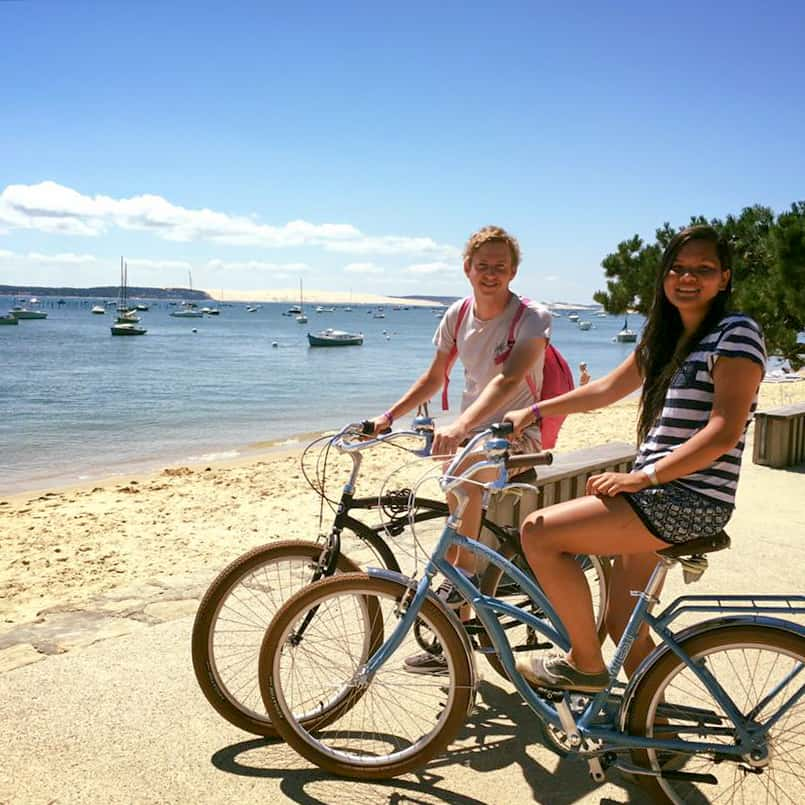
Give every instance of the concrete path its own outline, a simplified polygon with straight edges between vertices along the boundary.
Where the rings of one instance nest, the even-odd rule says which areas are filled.
[[[190,661],[191,604],[199,588],[190,584],[173,594],[154,584],[143,587],[139,598],[120,592],[116,614],[136,625],[130,629],[113,629],[114,618],[100,618],[96,611],[70,614],[59,630],[57,618],[4,637],[5,673],[0,673],[0,803],[327,803],[346,802],[350,805],[393,803],[476,805],[520,803],[644,803],[639,790],[614,773],[604,787],[591,784],[584,764],[559,759],[541,744],[534,718],[511,689],[479,660],[484,679],[474,712],[449,756],[435,760],[425,771],[383,785],[354,783],[326,777],[281,743],[268,743],[238,731],[215,714],[197,688]],[[777,471],[746,464],[738,511],[730,528],[734,550],[711,557],[711,569],[700,584],[687,589],[676,572],[663,599],[684,593],[802,593],[805,588],[805,469]],[[103,612],[115,611],[111,596]]]

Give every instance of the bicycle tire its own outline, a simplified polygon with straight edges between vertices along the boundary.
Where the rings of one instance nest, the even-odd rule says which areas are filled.
[[[802,726],[805,722],[805,700],[801,699],[771,731],[771,751],[768,766],[760,770],[726,756],[689,755],[645,749],[632,751],[632,762],[644,768],[713,774],[718,781],[717,785],[636,775],[639,784],[658,802],[681,803],[691,801],[704,802],[731,794],[739,802],[778,801],[775,795],[785,791],[784,802],[797,801],[805,792],[801,770],[805,767],[805,743],[802,739]],[[680,644],[691,658],[707,665],[743,714],[748,714],[776,684],[783,682],[796,663],[805,663],[805,637],[798,633],[764,625],[733,624],[719,627],[690,636]],[[710,694],[675,653],[667,651],[656,659],[640,683],[629,705],[625,723],[630,734],[660,737],[671,735],[714,743],[734,744],[732,735],[723,732],[732,726],[730,721]],[[772,705],[779,706],[803,684],[801,672],[797,678],[789,681],[758,713],[758,720],[765,722],[773,711]],[[752,679],[744,679],[739,671],[752,671]],[[709,724],[723,731],[704,732]],[[692,732],[694,725],[699,731],[696,736]]]
[[[588,579],[596,608],[596,622],[599,641],[603,642],[607,635],[605,618],[611,568],[610,560],[606,557],[592,556],[578,556],[577,560],[590,569]],[[527,595],[518,588],[499,595],[499,588],[510,583],[503,573],[502,569],[490,563],[482,577],[479,589],[483,594],[506,599],[511,603],[534,610]],[[544,638],[525,625],[516,623],[514,619],[508,618],[504,622],[510,645],[516,650],[528,652],[528,646],[537,641],[544,641]],[[507,679],[509,678],[487,632],[481,628],[478,634],[478,642],[487,661],[498,674]],[[504,544],[497,551],[510,561],[517,553],[512,545]],[[524,568],[527,572],[531,575],[530,568]]]
[[[191,649],[193,666],[197,681],[206,699],[219,714],[233,725],[248,732],[266,737],[276,737],[276,733],[262,704],[257,683],[257,673],[259,650],[265,631],[281,604],[312,580],[313,569],[323,550],[322,544],[303,540],[289,540],[259,546],[237,558],[221,571],[208,588],[199,605],[192,628]],[[227,652],[226,641],[216,641],[218,624],[234,604],[239,608],[231,615],[235,623],[237,644],[232,647],[234,655]],[[265,581],[278,576],[285,579],[293,589],[285,589],[280,593],[282,600],[266,594]],[[248,590],[249,579],[258,579],[265,576],[258,596],[249,595],[246,603],[238,597],[238,589]],[[355,572],[361,568],[342,553],[336,562],[336,573]],[[300,584],[293,586],[291,580],[300,576],[304,570],[308,570],[306,579],[298,578]]]
[[[475,695],[472,661],[466,650],[459,626],[434,602],[426,599],[419,616],[438,637],[446,659],[446,676],[418,675],[403,671],[402,656],[417,647],[411,631],[370,681],[364,682],[358,672],[367,658],[351,647],[353,639],[365,645],[365,637],[354,630],[355,603],[369,598],[377,601],[379,623],[373,625],[373,640],[375,631],[390,633],[400,616],[399,603],[411,590],[400,582],[357,574],[348,574],[319,581],[297,594],[280,609],[267,632],[260,651],[259,680],[266,710],[281,737],[303,757],[331,774],[360,779],[386,779],[421,767],[446,748],[464,723]],[[308,713],[309,701],[327,703],[326,724],[298,719],[297,712]],[[289,640],[296,623],[315,607],[316,612],[301,642]],[[341,704],[334,708],[327,700],[335,689]],[[319,640],[326,651],[319,651]]]

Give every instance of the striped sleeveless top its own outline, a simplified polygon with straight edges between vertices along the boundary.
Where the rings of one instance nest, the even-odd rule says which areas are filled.
[[[706,425],[711,413],[714,394],[712,371],[719,356],[749,358],[765,368],[766,354],[762,332],[756,322],[744,314],[728,313],[700,342],[689,355],[671,381],[661,413],[638,451],[635,470],[650,465],[669,454]],[[741,438],[736,445],[707,468],[680,478],[676,482],[702,495],[728,505],[734,505],[742,453],[745,445],[746,430],[751,421],[757,406],[756,394]]]

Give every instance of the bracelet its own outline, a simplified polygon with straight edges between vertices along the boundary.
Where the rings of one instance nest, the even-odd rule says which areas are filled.
[[[530,410],[535,417],[534,424],[539,423],[543,418],[540,411],[538,404],[534,402],[534,404],[530,406]]]
[[[383,417],[387,420],[389,427],[393,424],[394,420],[394,418],[389,409],[385,413],[384,411]]]
[[[654,486],[659,486],[660,482],[656,474],[656,468],[654,464],[651,464],[641,468],[648,478],[651,485]]]

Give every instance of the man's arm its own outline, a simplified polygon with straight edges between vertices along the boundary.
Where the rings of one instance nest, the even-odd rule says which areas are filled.
[[[411,386],[400,399],[389,408],[388,412],[394,421],[422,403],[432,398],[442,387],[449,354],[445,352],[437,350],[429,367]],[[374,433],[384,430],[389,424],[388,418],[383,414],[371,420],[374,426]]]
[[[434,440],[433,453],[439,455],[452,454],[475,426],[482,422],[514,397],[518,389],[525,380],[526,375],[544,352],[547,345],[547,338],[537,337],[516,342],[500,373],[491,379],[479,396],[451,425],[437,429]]]
[[[602,408],[624,397],[640,388],[642,381],[635,354],[633,351],[620,365],[603,377],[588,383],[564,394],[539,403],[539,409],[542,417],[567,415]],[[516,436],[521,434],[524,429],[534,423],[536,418],[529,407],[507,412],[505,419],[513,422]]]

